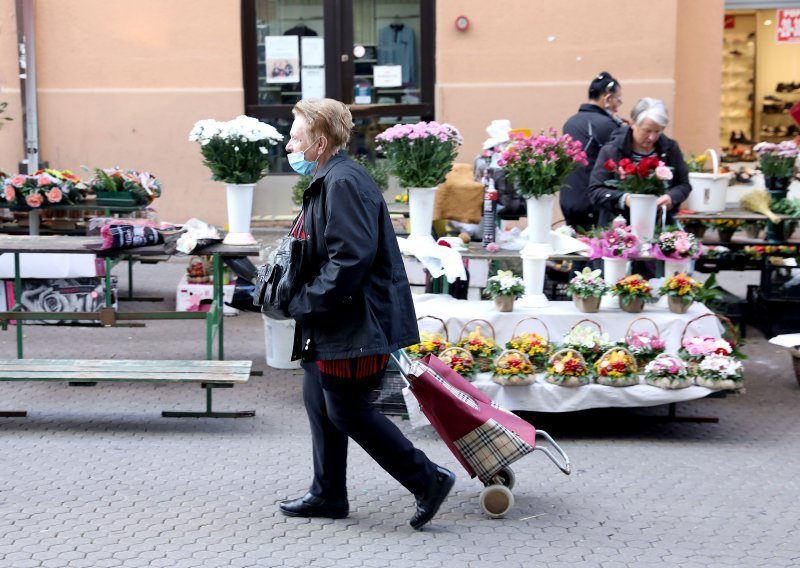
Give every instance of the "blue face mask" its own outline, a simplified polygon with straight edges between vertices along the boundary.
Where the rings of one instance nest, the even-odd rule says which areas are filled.
[[[304,157],[304,151],[292,152],[287,156],[289,164],[295,172],[301,175],[310,175],[315,171],[318,166],[318,161],[307,161]],[[311,146],[305,149],[307,151]]]

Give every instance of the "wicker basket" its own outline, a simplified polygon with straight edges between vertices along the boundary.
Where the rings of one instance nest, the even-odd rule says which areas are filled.
[[[480,319],[473,319],[468,321],[462,326],[456,346],[466,348],[467,350],[468,336],[471,330],[470,326],[474,324],[475,331],[482,326],[491,331],[489,336],[480,333],[481,337],[491,338],[494,343],[495,348],[492,354],[487,356],[473,353],[474,358],[480,372],[490,372],[495,354],[499,352],[499,348],[496,341],[496,333],[494,328],[491,323],[486,320]]]
[[[639,384],[639,376],[635,358],[631,352],[626,347],[615,347],[606,351],[598,360],[595,364],[595,382],[598,384],[615,387],[625,387]],[[599,367],[613,352],[621,351],[630,357],[632,362],[631,373],[627,375],[619,377],[602,376],[599,371]]]
[[[548,363],[549,366],[553,365],[558,357],[570,353],[578,359],[586,370],[588,374],[581,376],[552,375],[548,372],[545,379],[549,383],[564,387],[579,387],[591,383],[591,370],[582,354],[577,350],[570,348],[565,348],[558,351],[551,356]]]
[[[630,322],[625,334],[623,341],[627,347],[628,340],[634,333],[634,325],[640,322],[645,322],[651,325],[655,332],[653,338],[661,339],[661,333],[660,329],[654,320],[646,317],[638,317]],[[636,355],[632,353],[637,367],[641,370],[651,361],[660,354],[664,352],[663,348],[660,353],[655,353]],[[629,345],[628,348],[630,350]]]
[[[470,352],[463,348],[453,346],[445,349],[438,355],[439,359],[456,372],[467,381],[473,381],[477,368],[475,359]],[[471,367],[469,371],[459,370],[455,369],[452,359],[453,355],[461,355],[464,359],[464,360],[469,362]]]
[[[435,333],[434,336],[439,335],[443,341],[443,345],[438,352],[431,352],[435,355],[438,355],[445,349],[451,346],[448,340],[449,332],[444,320],[435,316],[425,315],[417,318],[418,328],[420,322],[424,320],[435,320],[441,328],[441,333]],[[415,353],[409,350],[410,348],[406,346],[405,350],[409,357],[413,359],[421,358],[428,353]],[[420,327],[420,332],[424,331]]]
[[[531,384],[535,382],[536,378],[534,371],[533,365],[527,355],[518,350],[508,349],[502,352],[494,361],[492,379],[494,382],[503,386],[523,386]],[[523,375],[500,375],[495,372],[497,368],[505,358],[512,354],[517,355],[526,363],[530,366],[532,373]]]
[[[537,356],[532,355],[529,353],[525,353],[530,359],[537,371],[542,371],[546,366],[547,361],[552,351],[552,345],[550,341],[550,331],[544,321],[536,317],[530,316],[522,319],[517,322],[512,330],[512,337],[510,341],[506,343],[506,348],[511,349],[516,349],[511,343],[514,342],[521,343],[526,334],[522,334],[519,330],[520,326],[525,322],[529,322],[538,323],[544,329],[544,334],[541,335],[545,352]]]

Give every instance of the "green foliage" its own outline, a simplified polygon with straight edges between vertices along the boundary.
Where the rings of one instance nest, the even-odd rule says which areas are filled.
[[[388,189],[389,181],[389,167],[384,160],[377,160],[373,163],[368,157],[362,154],[357,156],[356,160],[367,172],[382,192],[384,192]]]
[[[292,189],[292,200],[295,205],[302,205],[303,194],[313,179],[313,175],[301,175],[293,186]]]
[[[708,306],[711,307],[723,297],[724,292],[717,282],[715,273],[711,273],[702,286],[695,294],[695,300]]]

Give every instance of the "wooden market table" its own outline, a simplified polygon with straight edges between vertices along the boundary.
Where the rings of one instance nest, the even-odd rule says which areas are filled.
[[[0,254],[14,254],[14,280],[15,300],[21,297],[20,254],[62,253],[67,254],[95,254],[105,262],[105,306],[98,312],[20,312],[20,303],[7,310],[0,311],[0,321],[5,327],[10,320],[84,320],[97,321],[106,326],[114,326],[118,321],[147,320],[200,319],[206,320],[206,355],[209,360],[214,359],[214,338],[217,338],[217,359],[224,359],[223,274],[222,257],[259,256],[258,245],[236,246],[217,244],[204,248],[200,253],[212,256],[213,276],[213,298],[208,312],[178,312],[164,311],[142,312],[125,312],[114,309],[111,291],[111,270],[119,260],[133,254],[141,258],[162,257],[166,254],[163,245],[122,249],[97,250],[102,242],[100,237],[0,235]],[[22,326],[17,325],[17,358],[23,358],[23,337]]]

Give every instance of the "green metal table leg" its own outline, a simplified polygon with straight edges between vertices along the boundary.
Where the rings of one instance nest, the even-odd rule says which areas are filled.
[[[14,253],[14,263],[15,279],[14,283],[15,301],[15,308],[20,305],[22,290],[20,268],[20,262],[19,253]],[[17,354],[18,360],[23,358],[23,321],[17,318],[16,323]]]
[[[255,410],[244,411],[224,412],[213,411],[212,404],[212,393],[214,388],[232,388],[234,384],[223,384],[205,383],[201,385],[206,391],[206,409],[204,412],[192,411],[162,411],[162,417],[189,417],[200,418],[204,417],[213,418],[236,418],[251,417],[255,416]]]

